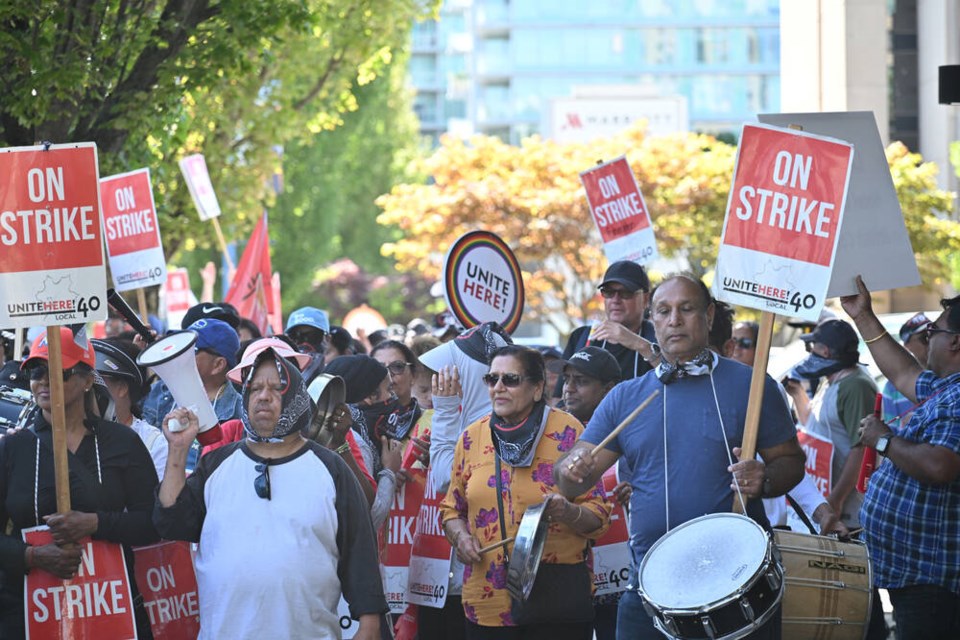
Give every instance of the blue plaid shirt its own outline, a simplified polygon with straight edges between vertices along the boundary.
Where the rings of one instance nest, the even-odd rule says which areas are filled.
[[[915,585],[936,585],[960,594],[960,478],[946,485],[928,485],[910,477],[889,460],[884,459],[870,479],[860,516],[873,565],[874,585],[883,588],[897,588]],[[897,436],[913,442],[942,446],[960,455],[960,372],[941,379],[928,370],[919,375],[916,386],[916,398],[923,404],[916,409],[907,425],[898,431]]]

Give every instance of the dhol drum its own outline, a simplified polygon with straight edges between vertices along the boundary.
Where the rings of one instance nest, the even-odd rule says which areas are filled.
[[[518,526],[512,551],[509,559],[506,586],[508,591],[513,598],[522,602],[527,600],[532,590],[542,555],[547,533],[547,522],[543,515],[546,503],[540,503],[527,508]]]
[[[708,514],[689,521],[664,534],[646,553],[638,571],[639,591],[647,611],[658,630],[672,638],[732,640],[744,637],[764,623],[774,614],[783,594],[783,573],[779,556],[767,532],[751,519],[736,513]]]
[[[36,406],[31,392],[24,390],[0,385],[0,430],[5,431],[13,428],[26,426],[30,415]]]
[[[872,575],[870,562],[865,545],[861,542],[843,542],[834,538],[777,530],[773,536],[782,558],[784,570],[785,591],[782,606],[782,637],[786,640],[854,640],[864,638],[870,622],[872,599]]]

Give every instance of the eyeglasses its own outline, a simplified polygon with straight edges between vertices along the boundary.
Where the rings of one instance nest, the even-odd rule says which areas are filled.
[[[960,334],[960,331],[956,331],[948,329],[943,329],[938,327],[932,322],[925,326],[923,330],[923,334],[928,341],[930,340],[933,334],[937,333]]]
[[[630,300],[637,296],[640,292],[640,290],[634,291],[632,292],[625,289],[617,289],[606,287],[601,287],[600,292],[601,296],[606,299],[610,299],[618,297],[622,300]]]
[[[385,366],[390,374],[395,375],[401,375],[405,372],[407,368],[412,366],[411,364],[404,361],[399,360],[390,363]]]
[[[258,497],[263,499],[270,500],[271,498],[271,492],[269,475],[268,470],[269,466],[268,463],[259,463],[255,465],[255,470],[260,473],[254,480],[254,488]]]
[[[326,333],[319,329],[312,327],[300,328],[289,331],[287,335],[297,344],[301,344],[306,343],[314,345],[324,344],[326,337]]]
[[[756,343],[755,339],[747,338],[732,338],[735,345],[743,349],[751,349],[755,347]]]
[[[483,376],[482,380],[488,387],[493,388],[500,382],[507,388],[514,388],[518,387],[527,376],[522,376],[518,374],[510,373],[500,375],[487,373]]]
[[[48,377],[49,373],[48,365],[40,364],[30,367],[29,374],[29,379],[33,381],[38,381]],[[73,368],[62,370],[63,381],[66,381],[74,375],[83,371],[75,367]]]

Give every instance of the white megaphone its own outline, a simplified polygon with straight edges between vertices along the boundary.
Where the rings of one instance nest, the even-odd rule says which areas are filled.
[[[183,331],[166,337],[151,344],[138,356],[137,361],[139,365],[153,369],[170,390],[177,405],[188,409],[197,416],[199,423],[199,433],[196,439],[204,446],[217,442],[223,438],[217,417],[208,397],[196,365],[194,346],[198,335],[192,331]],[[171,431],[181,431],[187,427],[173,418],[168,425]]]

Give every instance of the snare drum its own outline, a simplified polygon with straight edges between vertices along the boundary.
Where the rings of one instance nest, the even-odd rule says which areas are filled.
[[[26,422],[32,411],[36,406],[31,392],[24,390],[0,385],[0,431],[25,426]]]
[[[704,515],[678,526],[660,538],[645,555],[638,572],[639,589],[645,608],[658,630],[672,638],[734,640],[753,632],[773,615],[783,595],[783,573],[778,554],[767,532],[750,518],[731,513]]]
[[[782,608],[782,635],[784,639],[856,640],[865,637],[871,616],[872,578],[871,566],[865,545],[861,542],[842,542],[834,538],[776,530],[773,537],[783,559],[785,590]]]

